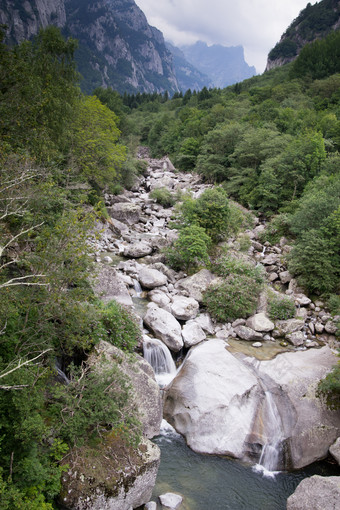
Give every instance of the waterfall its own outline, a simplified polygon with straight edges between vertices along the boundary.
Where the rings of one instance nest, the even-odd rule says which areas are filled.
[[[150,364],[154,370],[158,384],[163,387],[170,383],[176,374],[176,367],[171,355],[170,351],[166,345],[159,340],[154,338],[144,337],[143,346],[144,357]]]
[[[277,470],[280,463],[281,445],[284,438],[282,426],[282,421],[276,404],[272,394],[269,390],[266,390],[264,394],[265,398],[264,403],[264,408],[262,414],[263,423],[264,423],[267,441],[263,446],[257,469],[261,469],[266,474],[273,473]]]
[[[139,282],[135,279],[133,279],[133,286],[136,293],[136,297],[141,297],[142,292],[142,288]]]

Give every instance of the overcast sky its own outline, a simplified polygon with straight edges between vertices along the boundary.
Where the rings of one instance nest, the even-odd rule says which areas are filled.
[[[137,5],[142,9],[151,25],[156,27],[162,31],[165,38],[176,45],[189,44],[201,40],[209,44],[220,44],[226,46],[232,46],[243,45],[245,52],[245,57],[247,64],[255,66],[258,73],[262,73],[265,68],[268,53],[280,39],[281,35],[299,13],[307,4],[309,0],[135,0]],[[316,0],[310,0],[310,3],[315,4]]]

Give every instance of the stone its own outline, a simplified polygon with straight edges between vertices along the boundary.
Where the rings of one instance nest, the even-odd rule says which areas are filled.
[[[103,362],[118,366],[120,371],[128,377],[133,390],[133,403],[138,414],[139,419],[142,425],[142,432],[145,437],[152,438],[159,434],[162,417],[162,406],[160,390],[155,378],[154,372],[150,364],[143,358],[136,353],[132,359],[122,351],[106,341],[102,341],[96,345],[94,351],[90,356],[88,360],[88,364],[98,370]]]
[[[286,335],[286,339],[293,345],[296,346],[300,346],[304,344],[305,338],[304,334],[302,331],[299,331]]]
[[[262,340],[262,336],[261,334],[246,326],[241,325],[236,327],[235,326],[234,330],[238,337],[244,340],[249,341],[253,341]]]
[[[197,316],[199,309],[199,303],[194,298],[177,295],[173,297],[173,300],[171,304],[171,312],[177,319],[186,321],[194,318]]]
[[[141,213],[141,209],[138,205],[131,203],[117,203],[112,207],[108,207],[107,210],[110,216],[118,220],[123,223],[130,225],[134,225],[139,222],[140,217]]]
[[[159,498],[161,503],[164,510],[176,510],[180,507],[183,500],[183,499],[180,495],[173,493],[165,493],[167,494],[160,495]]]
[[[162,273],[156,269],[150,269],[149,267],[143,266],[138,273],[138,279],[143,288],[152,289],[156,287],[161,287],[167,283],[167,276]]]
[[[277,263],[278,259],[278,255],[273,253],[270,254],[266,256],[262,259],[262,264],[265,265],[274,265]]]
[[[121,233],[126,233],[129,231],[129,227],[126,224],[119,221],[114,218],[110,218],[109,220],[110,228],[113,232],[119,235],[123,234]]]
[[[297,319],[289,319],[287,320],[280,320],[276,321],[275,325],[275,329],[276,329],[280,336],[284,336],[287,334],[289,334],[300,330],[304,327],[305,323],[303,320]]]
[[[195,318],[195,322],[198,323],[201,327],[206,333],[211,335],[214,334],[214,326],[211,319],[210,315],[206,313],[201,313]]]
[[[144,510],[157,510],[157,503],[152,501],[147,503],[144,506]]]
[[[325,325],[325,331],[329,334],[336,334],[338,329],[337,325],[333,322],[332,321],[328,321]]]
[[[106,265],[100,265],[96,277],[92,281],[92,285],[95,293],[102,301],[106,303],[114,299],[119,303],[126,306],[133,307],[133,302],[127,286],[119,273],[112,266]]]
[[[170,313],[170,307],[169,305],[171,301],[170,297],[166,293],[161,291],[158,289],[154,289],[148,293],[148,298],[158,306],[161,308],[166,308]]]
[[[182,335],[185,347],[190,347],[199,343],[206,339],[206,335],[200,325],[193,321],[189,321],[182,327]]]
[[[93,449],[88,447],[74,448],[67,454],[67,460],[62,462],[68,466],[67,471],[63,473],[61,478],[62,486],[60,494],[60,501],[64,507],[71,508],[75,510],[128,510],[139,507],[150,500],[155,483],[160,461],[160,448],[144,437],[136,448],[123,443],[121,437],[108,432]]]
[[[315,325],[315,330],[317,334],[322,334],[324,330],[324,325],[322,323],[318,322]]]
[[[297,305],[304,306],[308,306],[312,302],[310,298],[309,298],[303,294],[299,294],[295,296],[295,301]]]
[[[290,282],[292,278],[292,276],[289,271],[284,271],[279,273],[279,276],[282,283],[285,284]]]
[[[339,465],[340,465],[340,437],[338,437],[334,444],[329,448],[329,451],[331,455],[332,455]]]
[[[289,352],[278,355],[275,359],[259,362],[259,375],[271,377],[272,383],[279,385],[284,396],[280,404],[283,410],[281,417],[284,421],[285,439],[284,444],[290,460],[286,469],[299,469],[327,456],[329,448],[340,435],[340,410],[329,410],[325,403],[316,396],[317,389],[319,380],[326,376],[337,361],[337,357],[328,346],[317,349],[310,349],[303,351]]]
[[[137,241],[139,242],[132,243],[125,247],[124,250],[124,256],[128,258],[139,258],[144,257],[152,253],[153,250],[151,245],[148,242],[144,241]]]
[[[338,510],[340,507],[340,477],[336,476],[324,477],[317,475],[316,475],[303,479],[297,487],[294,493],[287,499],[287,510]]]
[[[268,274],[268,278],[269,282],[271,282],[276,281],[279,277],[279,276],[276,272],[272,272]]]
[[[150,303],[150,306],[144,318],[145,325],[151,329],[155,336],[157,338],[163,341],[172,351],[177,352],[184,346],[181,331],[181,327],[179,323],[172,314],[161,308],[157,307],[154,303]]]
[[[275,326],[273,322],[263,313],[258,313],[248,318],[246,322],[246,326],[247,326],[258,332],[269,332],[273,330]]]
[[[164,406],[164,417],[180,433],[185,436],[187,443],[194,451],[202,453],[230,455],[237,458],[242,458],[245,443],[249,434],[249,429],[259,404],[259,390],[256,377],[253,372],[227,350],[224,340],[213,339],[193,347],[189,352],[182,367],[166,392]],[[248,398],[250,394],[254,398]]]
[[[176,287],[180,287],[188,292],[189,296],[195,299],[199,302],[202,302],[202,294],[214,280],[216,278],[215,275],[206,269],[202,269],[202,270],[189,277],[188,277],[177,282]]]
[[[232,323],[232,327],[235,328],[238,326],[244,325],[246,324],[246,320],[244,319],[237,319]]]
[[[257,348],[263,347],[261,346],[264,345],[260,342],[256,342],[252,344],[252,347]]]

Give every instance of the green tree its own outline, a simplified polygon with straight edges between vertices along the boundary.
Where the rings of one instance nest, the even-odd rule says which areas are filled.
[[[183,268],[188,272],[190,268],[192,268],[209,263],[209,259],[208,252],[211,245],[211,240],[203,228],[194,224],[189,226],[185,227],[180,230],[178,239],[175,242],[173,246],[166,251],[166,257],[168,262],[174,269],[179,270]]]

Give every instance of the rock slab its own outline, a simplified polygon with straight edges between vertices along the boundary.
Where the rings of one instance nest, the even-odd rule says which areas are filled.
[[[309,478],[305,478],[298,486],[293,494],[287,499],[287,510],[338,510],[340,507],[340,477],[335,476],[325,477],[315,475]]]

